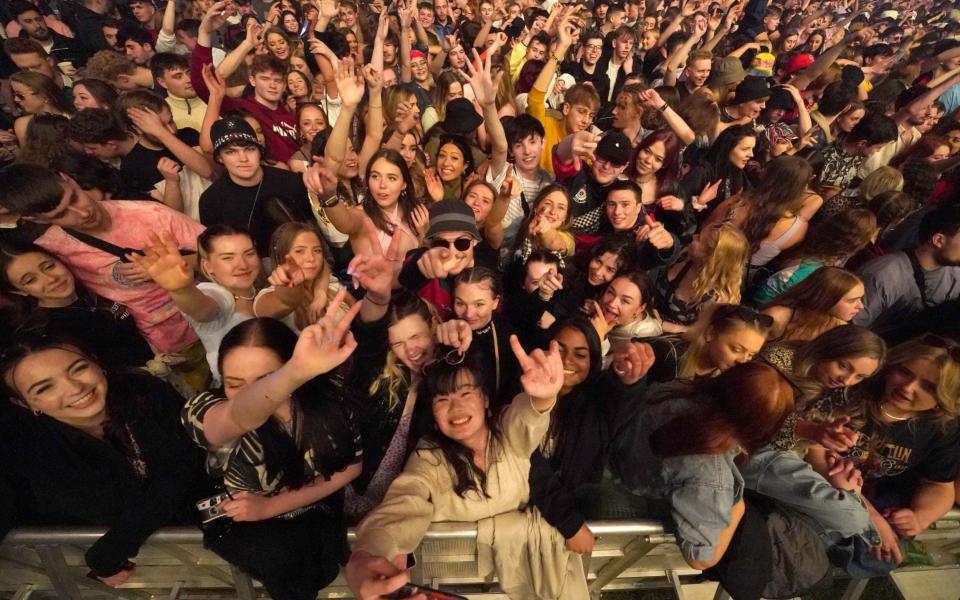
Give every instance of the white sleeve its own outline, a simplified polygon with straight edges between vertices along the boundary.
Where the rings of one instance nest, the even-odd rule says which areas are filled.
[[[225,288],[218,284],[210,282],[203,282],[196,285],[199,291],[209,298],[214,301],[218,308],[217,314],[209,321],[198,324],[201,326],[207,326],[218,329],[224,327],[237,308],[233,295]]]

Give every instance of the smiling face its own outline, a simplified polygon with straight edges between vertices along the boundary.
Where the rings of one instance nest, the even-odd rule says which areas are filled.
[[[5,276],[12,286],[22,294],[36,299],[40,307],[66,306],[76,299],[75,279],[67,267],[55,257],[40,252],[29,252],[10,259]]]
[[[615,326],[621,326],[629,324],[637,320],[644,314],[646,303],[639,288],[630,280],[624,277],[613,279],[605,290],[600,303],[603,314],[607,322]]]
[[[526,266],[526,271],[522,287],[527,293],[531,294],[537,291],[541,280],[552,269],[555,273],[557,270],[557,265],[538,261],[529,261]]]
[[[376,160],[371,167],[367,183],[370,192],[379,207],[386,210],[390,210],[397,205],[400,195],[406,186],[401,169],[396,165],[382,157]]]
[[[860,311],[864,307],[863,300],[865,292],[865,288],[862,283],[858,283],[849,291],[831,308],[830,315],[844,322],[850,322]]]
[[[210,254],[201,260],[201,266],[210,279],[229,289],[243,291],[246,295],[254,284],[259,273],[260,263],[256,250],[250,237],[245,235],[227,235],[218,237],[212,241]]]
[[[478,225],[482,224],[490,213],[495,198],[492,191],[486,185],[474,185],[469,188],[464,197],[464,201],[474,212],[476,220]]]
[[[435,345],[430,325],[420,315],[414,314],[404,317],[388,328],[388,340],[391,349],[400,361],[413,372],[420,373],[424,365],[429,363],[433,358]]]
[[[666,151],[664,142],[656,141],[651,144],[648,147],[639,149],[635,165],[638,177],[641,178],[648,177],[657,173],[663,166],[665,159],[665,153]]]
[[[559,346],[564,372],[564,382],[560,392],[561,397],[566,394],[577,385],[585,381],[589,375],[591,366],[590,361],[590,352],[587,340],[583,333],[575,328],[565,327],[556,333],[554,337]]]
[[[427,62],[425,58],[419,56],[411,60],[410,66],[412,75],[415,81],[423,83],[429,79],[429,71]]]
[[[486,327],[492,319],[492,315],[499,305],[500,297],[494,297],[490,281],[480,281],[476,283],[459,283],[454,292],[454,311],[457,317],[467,322],[471,329],[475,331]]]
[[[739,169],[745,168],[747,164],[754,154],[754,149],[756,145],[756,138],[752,137],[743,137],[729,153],[729,159],[732,164]]]
[[[232,399],[246,386],[272,373],[281,367],[283,362],[275,352],[265,347],[249,346],[242,346],[233,349],[225,356],[221,357],[221,371],[223,378],[224,390],[227,400]]]
[[[305,143],[311,143],[317,134],[326,128],[326,119],[324,114],[319,108],[312,106],[305,106],[300,111],[298,122],[299,131],[302,139]]]
[[[255,95],[267,105],[279,103],[282,99],[283,95],[286,90],[286,78],[284,74],[268,71],[262,71],[250,77],[250,84],[254,87]]]
[[[619,257],[615,254],[611,252],[605,252],[599,256],[594,258],[589,262],[587,274],[587,279],[590,285],[595,286],[603,285],[611,281],[615,276],[619,268]]]
[[[565,192],[557,191],[549,194],[540,201],[535,210],[535,214],[540,217],[548,223],[554,228],[558,228],[563,224],[567,217],[569,205],[569,201]]]
[[[266,46],[269,52],[278,58],[284,60],[288,58],[290,54],[290,47],[285,37],[277,32],[270,32],[266,38]]]
[[[659,33],[655,30],[648,30],[643,32],[641,36],[641,46],[645,52],[651,50],[656,44],[659,38]]]
[[[514,158],[514,162],[517,168],[528,172],[535,169],[539,166],[544,144],[543,137],[532,134],[512,144],[511,149]]]
[[[632,229],[637,222],[641,211],[641,206],[636,194],[629,190],[616,190],[608,193],[605,205],[605,210],[607,217],[615,231],[626,231]]]
[[[458,180],[463,175],[465,167],[465,161],[463,153],[458,146],[448,143],[440,147],[437,156],[437,171],[442,182],[450,182]]]
[[[322,243],[317,234],[311,231],[305,231],[298,234],[294,239],[287,256],[291,258],[302,271],[307,281],[312,281],[322,272],[325,266],[325,261]]]
[[[462,370],[457,374],[455,387],[451,393],[438,395],[432,399],[432,409],[435,421],[441,433],[450,439],[472,447],[486,438],[488,430],[485,417],[489,403],[479,384],[468,371]]]
[[[297,20],[295,15],[287,13],[289,14],[284,15],[282,22],[285,31],[291,34],[297,35],[299,32],[299,24]]]
[[[29,355],[17,363],[5,376],[8,383],[19,395],[30,409],[46,415],[70,426],[86,429],[97,427],[103,423],[106,413],[107,380],[102,368],[77,350],[65,347],[42,350]]]
[[[462,84],[458,81],[452,81],[449,86],[446,97],[446,102],[449,102],[455,99],[462,98],[464,97],[464,92]]]
[[[740,325],[732,328],[722,333],[718,333],[711,328],[705,334],[706,343],[703,350],[702,358],[704,363],[711,368],[723,372],[736,365],[748,362],[755,356],[766,341],[766,336],[755,329],[746,325]]]
[[[597,64],[602,54],[603,46],[603,38],[599,37],[586,39],[583,48],[583,62],[587,65],[593,66]]]
[[[686,68],[687,78],[691,85],[695,87],[699,87],[704,85],[710,74],[712,66],[711,59],[704,58],[693,61],[688,64]]]
[[[295,98],[306,98],[309,94],[309,92],[305,78],[299,71],[292,71],[287,76],[287,87],[291,96]]]
[[[925,358],[916,358],[891,368],[885,379],[882,397],[882,401],[885,406],[894,408],[905,415],[909,415],[932,410],[938,407],[937,396],[937,385],[940,373],[940,369],[935,361]]]
[[[874,375],[881,365],[878,359],[871,357],[846,357],[827,361],[820,361],[814,365],[813,374],[818,381],[825,386],[832,389],[853,386]]]

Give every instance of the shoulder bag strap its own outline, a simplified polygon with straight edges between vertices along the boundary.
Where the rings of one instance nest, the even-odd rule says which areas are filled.
[[[922,307],[928,307],[928,300],[925,288],[925,274],[916,257],[914,252],[909,249],[906,253],[912,268],[914,280],[918,288],[921,299]]]

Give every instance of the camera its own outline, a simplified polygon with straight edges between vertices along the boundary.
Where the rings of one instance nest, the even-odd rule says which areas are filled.
[[[231,498],[229,494],[225,492],[201,500],[196,503],[196,507],[201,516],[201,521],[204,525],[215,520],[227,516],[220,507],[223,502]]]

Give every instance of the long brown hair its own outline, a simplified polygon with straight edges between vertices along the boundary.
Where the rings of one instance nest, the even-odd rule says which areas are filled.
[[[783,334],[783,340],[811,340],[831,328],[846,324],[829,313],[831,309],[856,285],[862,283],[861,279],[855,274],[837,267],[822,267],[802,281],[770,301],[764,308],[776,306],[783,306],[793,309],[793,315]]]
[[[702,454],[721,454],[740,446],[747,454],[752,454],[768,443],[780,428],[785,418],[794,408],[795,389],[782,373],[770,365],[758,362],[741,363],[714,378],[703,378],[683,384],[693,393],[698,402],[697,410],[675,418],[653,432],[649,439],[654,453],[662,458]],[[652,398],[652,402],[661,402],[676,397],[674,391]]]
[[[792,156],[780,156],[770,162],[760,181],[753,189],[742,194],[744,201],[750,204],[750,213],[743,226],[743,231],[755,252],[758,248],[760,243],[770,232],[778,221],[788,213],[796,213],[803,204],[805,190],[812,176],[812,169],[809,163],[804,159]]]
[[[864,208],[855,208],[835,215],[812,228],[805,239],[797,246],[784,254],[784,259],[794,258],[819,260],[827,264],[840,262],[860,251],[876,237],[878,230],[877,219],[873,212]]]

